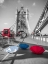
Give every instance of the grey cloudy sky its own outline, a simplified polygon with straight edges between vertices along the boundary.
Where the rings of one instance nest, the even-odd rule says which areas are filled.
[[[42,12],[47,0],[0,0],[0,30],[2,30],[4,28],[9,28],[15,21],[15,13],[18,7],[19,10],[21,6],[24,6],[24,8],[28,8],[30,16],[29,19],[29,24],[32,32],[35,27],[40,17]],[[47,29],[48,25],[45,29],[47,30]],[[45,33],[45,32],[44,31],[44,33]],[[47,31],[47,32],[48,32],[48,31]]]

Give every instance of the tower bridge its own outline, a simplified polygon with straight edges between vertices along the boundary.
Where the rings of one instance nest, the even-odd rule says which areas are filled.
[[[4,40],[3,38],[5,37],[0,36],[0,64],[47,64],[48,62],[48,34],[47,36],[45,35],[46,36],[41,35],[42,28],[43,30],[44,28],[48,23],[48,15],[46,18],[46,15],[48,11],[48,0],[47,2],[40,17],[38,22],[37,23],[37,24],[34,29],[32,34],[30,34],[30,27],[28,21],[29,23],[29,10],[28,9],[24,9],[24,7],[21,7],[20,10],[17,9],[16,13],[17,11],[16,16],[16,20],[14,24],[9,28],[11,31],[15,28],[14,27],[16,28],[15,40],[10,39],[12,40],[10,40],[9,36],[7,39]],[[41,55],[33,54],[35,53],[30,52],[30,46],[32,46],[35,45],[41,46],[47,51],[45,52]],[[22,49],[17,47],[19,47],[19,43],[20,44],[23,43],[24,45],[24,43],[29,45],[29,48],[27,49]],[[11,52],[11,50],[13,50],[14,48],[14,53],[8,53]],[[16,46],[18,50],[18,51],[13,47]],[[2,35],[1,32],[0,35]],[[12,48],[13,49],[10,48],[11,46]],[[36,48],[35,49],[36,51]],[[38,52],[38,49],[37,50]]]

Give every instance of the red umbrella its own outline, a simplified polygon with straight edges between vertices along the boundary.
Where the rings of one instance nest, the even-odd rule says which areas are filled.
[[[45,50],[42,46],[36,45],[32,46],[31,45],[30,49],[33,53],[38,54],[43,54],[43,53]]]

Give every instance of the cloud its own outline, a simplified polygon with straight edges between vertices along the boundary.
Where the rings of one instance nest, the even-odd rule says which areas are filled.
[[[3,4],[5,0],[0,0],[0,7],[5,8],[7,7],[4,5]]]
[[[6,6],[1,4],[0,3],[0,7],[5,8],[6,8]]]
[[[9,23],[4,23],[6,25]]]
[[[6,8],[6,6],[1,3],[0,4],[1,9],[2,8]]]
[[[21,0],[18,0],[18,3],[21,3]]]
[[[22,6],[23,6],[23,4],[21,0],[16,1]]]
[[[4,2],[4,0],[0,0],[0,4]]]
[[[36,5],[35,1],[32,5],[33,6],[35,6]]]

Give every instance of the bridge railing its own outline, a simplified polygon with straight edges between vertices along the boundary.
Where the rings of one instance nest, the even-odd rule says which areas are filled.
[[[32,34],[32,38],[35,39],[45,42],[48,42],[48,36],[33,36]]]

